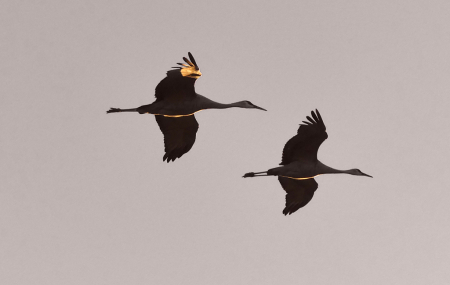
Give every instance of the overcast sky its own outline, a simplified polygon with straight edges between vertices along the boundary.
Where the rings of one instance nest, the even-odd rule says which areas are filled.
[[[23,285],[219,284],[447,284],[450,279],[449,143],[450,137],[450,2],[409,0],[345,1],[151,1],[3,1],[0,16],[1,135],[0,140],[0,284]],[[209,110],[195,114],[200,126],[193,149],[174,163],[163,163],[163,137],[153,116],[130,113],[105,115],[110,107],[130,108],[154,102],[154,89],[167,70],[191,51],[204,75],[195,83],[197,92],[223,104],[247,99],[269,112],[243,109]],[[315,107],[321,112],[329,137],[319,149],[319,160],[332,167],[341,169],[358,168],[375,178],[342,175],[324,175],[317,178],[319,187],[311,203],[289,217],[282,214],[285,193],[275,177],[242,179],[244,172],[264,171],[279,164],[284,143],[296,133],[299,124]]]

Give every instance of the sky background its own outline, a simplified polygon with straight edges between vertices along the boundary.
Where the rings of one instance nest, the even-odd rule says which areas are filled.
[[[186,284],[447,284],[450,280],[450,223],[448,175],[450,128],[450,2],[406,0],[348,1],[149,1],[3,1],[0,13],[0,133],[0,283],[9,285]],[[130,113],[105,115],[109,107],[132,108],[154,101],[154,89],[169,68],[191,51],[204,75],[196,83],[196,92],[218,102],[229,103],[248,99],[269,112],[248,109],[208,110],[195,114],[200,126],[193,149],[174,163],[163,163],[163,137],[153,116]],[[319,187],[311,203],[289,217],[282,214],[285,193],[275,177],[242,179],[244,172],[263,171],[278,165],[284,144],[296,133],[299,124],[315,107],[322,113],[329,137],[318,150],[321,162],[338,169],[358,168],[375,178],[326,174],[317,178]]]

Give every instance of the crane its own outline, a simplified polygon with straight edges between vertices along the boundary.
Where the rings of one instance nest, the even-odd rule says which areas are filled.
[[[317,108],[315,111],[311,111],[312,118],[307,116],[308,121],[303,121],[298,130],[297,134],[286,143],[283,150],[282,157],[281,166],[261,172],[251,172],[247,173],[242,177],[277,176],[282,187],[286,192],[286,203],[283,211],[283,215],[292,214],[309,203],[318,187],[318,185],[314,178],[319,175],[324,174],[343,173],[360,176],[373,177],[364,173],[358,169],[340,170],[332,168],[320,162],[317,158],[317,153],[320,146],[328,136],[325,125]]]
[[[168,162],[173,161],[189,151],[192,147],[195,141],[197,132],[199,125],[195,118],[194,113],[208,109],[223,109],[236,107],[241,108],[266,110],[253,104],[249,101],[241,101],[228,104],[224,104],[216,102],[196,93],[194,85],[196,81],[202,74],[192,54],[188,53],[189,59],[183,57],[184,63],[178,63],[180,66],[168,71],[166,77],[162,79],[155,89],[155,95],[156,99],[153,103],[130,109],[111,108],[106,113],[127,112],[137,112],[140,114],[153,114],[164,136],[165,152],[162,160]]]

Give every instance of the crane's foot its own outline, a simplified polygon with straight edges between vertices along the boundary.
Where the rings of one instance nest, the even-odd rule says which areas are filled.
[[[106,112],[108,113],[120,112],[123,111],[119,108],[109,108],[111,109]]]
[[[243,177],[244,178],[250,177],[254,177],[255,175],[255,173],[253,172],[248,172],[250,173],[246,173]]]

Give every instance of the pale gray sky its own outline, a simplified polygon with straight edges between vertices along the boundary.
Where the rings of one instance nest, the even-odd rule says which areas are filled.
[[[153,284],[443,284],[450,282],[450,223],[448,173],[450,126],[450,24],[450,1],[385,0],[371,1],[151,1],[3,1],[0,13],[0,56],[1,100],[0,283],[24,285]],[[236,109],[203,111],[196,115],[200,128],[193,149],[174,163],[163,163],[163,137],[152,115],[105,114],[110,107],[135,107],[153,102],[155,86],[188,51],[192,52],[204,76],[196,84],[197,92],[214,100],[227,103],[246,99],[270,111]],[[285,142],[294,135],[300,122],[316,107],[322,114],[329,136],[319,151],[319,160],[335,168],[359,168],[375,179],[345,175],[325,175],[316,179],[320,186],[310,204],[288,217],[282,215],[285,194],[275,177],[246,179],[240,177],[248,171],[262,171],[278,165]]]

